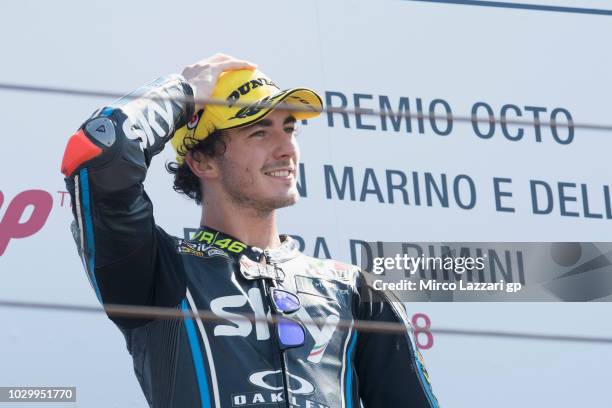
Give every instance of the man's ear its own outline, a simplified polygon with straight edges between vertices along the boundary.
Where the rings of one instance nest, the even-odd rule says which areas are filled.
[[[198,151],[189,151],[185,156],[185,161],[191,170],[198,178],[207,179],[216,178],[218,175],[218,168],[216,163],[213,157],[208,156]]]

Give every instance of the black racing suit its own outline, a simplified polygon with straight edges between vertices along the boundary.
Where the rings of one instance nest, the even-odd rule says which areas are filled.
[[[154,221],[152,204],[142,186],[151,157],[160,151],[177,129],[186,125],[194,112],[192,89],[181,76],[173,75],[159,79],[95,113],[79,130],[81,140],[69,142],[64,160],[67,186],[73,201],[73,233],[89,279],[100,301],[105,304],[147,305],[194,310],[210,310],[223,320],[213,322],[189,318],[161,320],[111,317],[125,336],[136,374],[148,402],[152,407],[334,407],[359,408],[361,402],[367,408],[392,407],[437,407],[421,357],[408,330],[409,322],[400,303],[365,301],[364,296],[369,289],[357,268],[331,260],[314,259],[300,252],[294,239],[282,236],[282,245],[263,254],[275,273],[253,278],[240,267],[240,257],[245,256],[256,262],[262,259],[262,251],[225,234],[206,227],[200,228],[190,241],[168,235]],[[305,344],[282,352],[278,346],[275,327],[264,321],[250,322],[235,317],[242,312],[264,318],[273,312],[264,285],[286,288],[299,296],[303,307],[293,315],[306,326]],[[405,334],[393,335],[337,328],[339,319],[352,321],[358,319],[404,323]],[[326,322],[319,326],[308,323],[314,320]],[[151,97],[175,97],[171,100]]]

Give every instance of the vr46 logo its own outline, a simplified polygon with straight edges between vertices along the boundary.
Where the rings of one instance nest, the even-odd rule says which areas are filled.
[[[214,336],[237,336],[246,337],[250,335],[255,325],[256,340],[268,340],[270,337],[263,300],[261,292],[258,288],[252,288],[247,293],[248,297],[241,295],[233,295],[216,298],[210,304],[211,311],[218,316],[228,320],[233,324],[219,324],[214,329]],[[332,314],[326,317],[323,327],[319,328],[315,323],[304,307],[295,312],[295,317],[302,322],[314,341],[314,345],[307,358],[311,363],[319,363],[340,319],[338,315]],[[231,312],[227,309],[241,309],[248,303],[257,321],[253,323],[242,318],[241,311]]]
[[[13,200],[8,203],[4,215],[0,220],[0,256],[3,255],[11,239],[28,237],[39,231],[45,223],[51,211],[53,202],[52,196],[48,192],[41,190],[28,190],[18,194]],[[4,203],[4,195],[0,190],[0,210]],[[31,206],[31,211],[27,219],[22,220],[23,216]]]

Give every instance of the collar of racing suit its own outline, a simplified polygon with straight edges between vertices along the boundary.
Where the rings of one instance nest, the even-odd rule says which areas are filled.
[[[238,259],[243,255],[256,262],[262,261],[262,255],[265,255],[268,261],[274,263],[282,263],[297,257],[300,253],[298,241],[287,235],[280,234],[281,245],[277,247],[264,250],[254,246],[250,246],[242,242],[238,239],[230,235],[206,226],[201,226],[196,232],[190,241],[194,243],[206,243],[222,250],[228,254]]]

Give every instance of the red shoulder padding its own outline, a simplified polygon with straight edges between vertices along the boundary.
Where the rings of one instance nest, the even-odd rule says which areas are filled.
[[[84,133],[82,129],[81,129],[72,135],[67,144],[64,154],[61,166],[61,172],[68,177],[80,166],[87,161],[101,154],[102,149],[94,144],[89,139]]]

